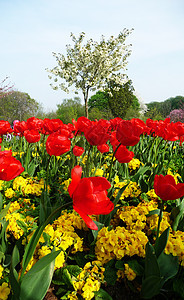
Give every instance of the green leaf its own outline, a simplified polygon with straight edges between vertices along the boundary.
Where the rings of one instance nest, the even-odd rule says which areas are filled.
[[[68,268],[64,268],[63,270],[63,274],[62,274],[64,282],[66,283],[68,287],[73,287],[73,284],[71,276],[68,270],[66,269]]]
[[[160,276],[156,276],[152,275],[153,276],[148,276],[147,278],[143,280],[141,291],[141,298],[146,299],[153,299],[151,298],[159,294],[161,288],[163,284],[162,279],[161,280]]]
[[[124,270],[125,269],[124,264],[124,262],[120,260],[118,260],[115,264],[115,268],[119,270]]]
[[[3,204],[3,196],[1,192],[0,194],[0,212],[2,210]],[[1,218],[0,217],[0,219],[1,219]]]
[[[113,285],[115,284],[117,279],[117,275],[116,273],[117,271],[115,267],[115,260],[113,259],[106,264],[105,265],[104,278],[108,285]]]
[[[98,229],[99,230],[92,230],[93,238],[94,236],[94,241],[96,241],[97,236],[99,231],[104,227],[104,226],[105,225],[99,222],[95,221],[93,222],[97,225]]]
[[[95,296],[95,300],[113,300],[111,296],[104,290],[103,290],[101,287],[98,291],[94,292]]]
[[[151,216],[155,214],[159,215],[160,213],[160,209],[156,209],[151,211],[145,216],[147,217]]]
[[[76,277],[81,273],[82,269],[83,268],[81,268],[77,265],[69,265],[68,264],[67,269],[72,276]]]
[[[4,217],[5,217],[9,209],[11,202],[9,202],[4,209],[1,210],[0,215],[0,220]],[[0,194],[2,197],[1,193]]]
[[[21,278],[22,278],[29,263],[33,255],[35,250],[40,237],[45,227],[45,224],[42,224],[44,225],[38,227],[33,234],[25,250],[22,263],[22,267]]]
[[[144,272],[144,270],[143,266],[139,264],[137,260],[133,259],[134,260],[130,260],[127,262],[129,266],[136,274],[136,275],[141,276],[143,276]]]
[[[152,276],[156,276],[160,278],[160,273],[159,266],[157,261],[157,257],[156,256],[154,247],[148,242],[146,245],[146,249],[145,266],[145,278]]]
[[[20,289],[21,287],[20,294],[20,300],[42,300],[45,295],[50,285],[52,278],[54,270],[55,258],[59,255],[62,250],[58,250],[60,251],[55,251],[41,258],[26,274],[23,278],[21,284]]]
[[[20,261],[19,252],[17,246],[15,246],[13,250],[11,263],[10,268],[10,273],[9,277],[11,286],[14,294],[14,299],[19,300],[20,290],[20,286],[18,282],[18,274],[15,268],[19,262]]]
[[[155,247],[154,245],[156,256],[159,257],[159,256],[164,250],[166,246],[169,236],[170,227],[169,229],[169,227],[163,232],[161,233],[163,234],[161,234],[156,242]]]
[[[164,283],[165,282],[169,279],[173,277],[177,274],[179,268],[179,264],[178,257],[171,254],[168,255],[162,252],[158,258],[158,262],[160,270],[161,277],[164,279]]]
[[[25,234],[27,231],[27,227],[24,221],[20,220],[16,220],[17,225],[24,231]]]
[[[177,277],[173,282],[173,288],[175,292],[181,296],[181,299],[184,299],[184,282],[183,278]]]

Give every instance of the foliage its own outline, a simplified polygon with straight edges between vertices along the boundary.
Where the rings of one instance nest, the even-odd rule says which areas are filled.
[[[130,80],[123,84],[124,85],[116,84],[114,81],[110,81],[108,85],[109,92],[108,95],[108,100],[109,106],[111,110],[114,117],[119,117],[124,118],[126,114],[127,110],[132,104],[136,107],[135,98],[135,97],[133,94],[134,89],[132,85],[132,83]],[[133,102],[134,99],[134,104]]]
[[[15,91],[10,94],[0,99],[0,118],[8,120],[11,124],[15,119],[22,121],[22,120],[26,120],[31,116],[36,114],[40,106],[38,102],[30,97],[27,93],[19,92],[20,91]]]
[[[68,45],[66,47],[66,55],[58,53],[53,53],[58,65],[52,69],[48,70],[51,74],[49,77],[51,80],[54,75],[54,82],[51,86],[55,89],[60,88],[66,92],[69,92],[69,87],[74,86],[76,91],[82,91],[84,99],[86,116],[88,117],[88,96],[89,92],[97,89],[98,90],[102,88],[106,85],[106,80],[112,80],[116,83],[121,84],[124,82],[125,78],[123,74],[119,73],[119,71],[124,70],[127,64],[127,58],[130,54],[129,46],[125,44],[126,39],[131,32],[131,30],[124,29],[117,37],[112,36],[106,41],[102,35],[100,42],[93,41],[93,39],[88,40],[84,46],[83,43],[85,36],[84,32],[81,33],[77,39],[72,32],[71,35],[74,46]],[[61,81],[61,83],[58,82],[58,77]]]
[[[56,110],[57,117],[63,121],[63,123],[67,124],[72,121],[73,117],[75,119],[77,119],[82,116],[84,116],[85,112],[84,107],[81,103],[81,101],[79,97],[74,97],[74,99],[64,99],[62,103],[57,105],[57,112]]]
[[[177,97],[172,97],[162,102],[153,102],[146,104],[148,108],[148,112],[146,113],[146,117],[149,118],[150,116],[150,112],[154,113],[154,118],[157,119],[157,116],[160,116],[160,119],[164,119],[164,118],[168,117],[168,116],[172,110],[178,109],[182,108],[182,107],[184,103],[184,97],[182,96],[175,96]]]

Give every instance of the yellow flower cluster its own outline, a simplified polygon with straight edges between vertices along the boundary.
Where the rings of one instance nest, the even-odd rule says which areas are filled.
[[[68,191],[69,184],[71,183],[71,178],[67,179],[69,180],[66,180],[61,183],[63,187],[63,190]]]
[[[139,165],[143,165],[139,159],[133,158],[128,164],[129,169],[131,170],[135,170],[141,166]]]
[[[177,230],[179,231],[174,232],[170,232],[168,241],[166,246],[165,251],[166,254],[170,254],[170,253],[174,256],[178,256],[180,262],[183,267],[184,267],[184,232]]]
[[[155,192],[154,189],[149,190],[146,194],[151,200],[157,200],[158,198],[158,197]]]
[[[5,282],[4,281],[0,287],[0,300],[7,300],[8,298],[9,293],[10,295],[10,288],[8,287],[8,283]]]
[[[62,249],[61,253],[57,257],[55,261],[55,269],[63,267],[65,260],[64,251],[68,249],[71,253],[75,253],[79,251],[82,252],[83,250],[83,240],[79,237],[75,231],[75,228],[82,229],[87,228],[84,222],[75,212],[69,213],[63,211],[61,216],[52,223],[54,224],[49,224],[45,227],[44,231],[49,237],[49,245],[45,245],[44,233],[40,238],[33,258],[28,266],[27,271],[34,265],[37,260],[44,256],[49,254],[52,250],[54,246],[56,251]],[[31,239],[32,233],[28,237],[28,241]],[[22,242],[25,243],[25,240]]]
[[[116,188],[113,194],[114,199],[117,195],[120,189],[126,185],[127,185],[127,186],[121,196],[120,199],[122,199],[122,200],[129,197],[132,198],[137,197],[141,194],[141,190],[137,183],[132,181],[129,182],[126,180],[122,181],[124,182],[119,182],[119,180],[117,176],[116,175],[114,187]],[[126,184],[128,183],[128,185]]]
[[[16,195],[15,191],[11,188],[7,188],[5,192],[5,197],[10,199],[14,197]]]
[[[102,169],[97,168],[96,171],[94,167],[91,171],[94,177],[95,176],[103,176],[104,174],[104,170]]]
[[[27,228],[27,230],[30,230],[32,228],[34,221],[34,220],[32,217],[28,216],[25,217],[22,213],[18,212],[22,209],[21,208],[20,204],[16,201],[14,202],[12,202],[9,208],[8,212],[5,217],[6,220],[9,221],[8,225],[6,230],[13,235],[15,239],[19,239],[24,233],[23,229],[17,224],[17,220],[21,221]]]
[[[101,262],[97,261],[93,261],[92,263],[88,262],[84,267],[80,274],[79,274],[75,280],[73,280],[73,285],[76,292],[71,293],[68,297],[70,299],[79,299],[74,297],[77,295],[77,293],[81,295],[83,299],[90,300],[94,297],[94,292],[99,290],[102,282],[104,281],[104,276],[103,274],[105,270],[102,266]]]
[[[148,217],[147,218],[147,225],[146,232],[148,236],[152,234],[152,232],[156,231],[157,230],[158,220],[159,216],[156,214],[154,214]],[[169,227],[170,227],[171,222],[170,219],[170,213],[167,212],[163,212],[162,221],[161,219],[160,228],[160,234]]]
[[[24,178],[21,176],[19,176],[15,178],[13,182],[13,189],[16,191],[21,191],[23,195],[33,195],[40,196],[42,193],[43,188],[44,190],[44,181],[43,179],[39,180],[35,177],[36,178]],[[49,192],[50,188],[48,185],[48,190]]]
[[[123,223],[127,226],[125,226],[127,230],[144,230],[144,229],[146,226],[146,220],[147,220],[146,216],[149,212],[149,211],[153,210],[157,208],[157,204],[156,203],[152,201],[152,203],[150,200],[149,205],[145,202],[139,203],[140,204],[136,207],[132,206],[125,206],[121,208],[117,211],[117,215],[116,218],[118,217],[119,219],[123,221]]]
[[[118,279],[117,279],[118,281],[126,276],[129,281],[133,281],[135,279],[136,275],[136,273],[130,268],[128,264],[124,264],[124,270],[119,270],[117,271],[117,275]]]
[[[144,232],[140,231],[132,230],[128,230],[123,227],[118,226],[116,229],[109,230],[105,227],[100,230],[98,234],[97,239],[95,250],[96,255],[98,260],[102,262],[103,264],[106,263],[112,259],[115,258],[119,260],[126,255],[129,256],[137,255],[141,257],[145,257],[145,246],[148,240]]]

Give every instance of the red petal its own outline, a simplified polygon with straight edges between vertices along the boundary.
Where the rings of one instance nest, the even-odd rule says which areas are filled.
[[[70,195],[71,198],[78,185],[81,179],[82,171],[82,167],[77,165],[77,166],[74,167],[71,172],[72,181],[69,186],[68,189],[68,191]]]
[[[90,217],[81,211],[81,210],[74,206],[75,207],[73,207],[75,211],[79,214],[84,221],[88,227],[89,228],[93,230],[98,230],[98,228],[96,224],[94,223]]]

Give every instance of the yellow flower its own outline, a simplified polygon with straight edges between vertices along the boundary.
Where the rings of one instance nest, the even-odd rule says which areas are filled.
[[[0,278],[2,278],[4,267],[3,269],[2,265],[0,265]]]
[[[68,299],[73,300],[78,300],[78,298],[76,294],[76,292],[73,292],[68,295]]]
[[[8,188],[5,192],[5,197],[10,199],[14,197],[15,196],[15,192],[12,188]]]
[[[131,281],[135,279],[136,275],[136,273],[130,268],[128,264],[124,264],[125,267],[125,271],[124,272],[128,280]]]
[[[9,294],[10,294],[10,288],[8,287],[8,283],[5,282],[4,281],[0,287],[0,300],[6,300],[7,299]]]
[[[135,170],[140,167],[141,163],[143,165],[140,161],[139,159],[133,158],[128,164],[129,169],[131,170]]]

